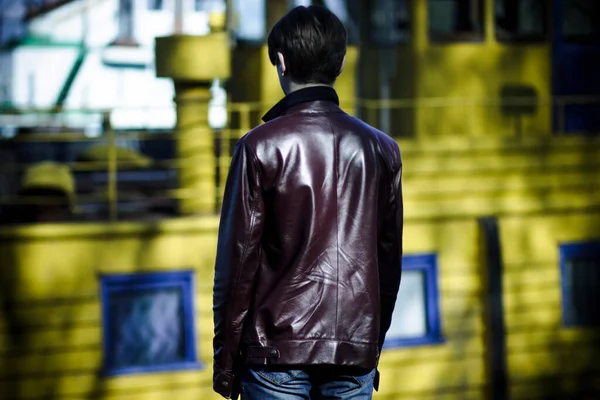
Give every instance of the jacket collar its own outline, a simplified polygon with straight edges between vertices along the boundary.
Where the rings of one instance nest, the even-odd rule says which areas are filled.
[[[262,118],[263,122],[267,122],[283,115],[292,107],[299,104],[307,102],[322,100],[334,102],[337,105],[339,105],[339,99],[335,90],[329,86],[312,86],[295,91],[287,95],[268,111]]]

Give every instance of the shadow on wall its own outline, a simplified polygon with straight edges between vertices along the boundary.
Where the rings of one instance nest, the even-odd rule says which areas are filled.
[[[15,301],[17,293],[18,268],[15,268],[15,258],[13,249],[8,246],[0,244],[0,389],[0,393],[3,398],[9,399],[18,398],[18,389],[14,383],[15,379],[10,373],[12,358],[20,352],[25,345],[25,321],[21,320],[16,310]]]
[[[539,250],[548,248],[545,244],[561,236],[560,228],[571,233],[575,225],[579,237],[593,239],[598,233],[599,213],[581,211],[576,215],[554,212],[543,216],[525,217],[522,222],[523,233],[513,240],[520,246],[518,259],[514,257],[505,265],[504,320],[507,325],[509,382],[513,399],[575,399],[594,400],[600,398],[600,368],[597,360],[600,356],[600,275],[598,271],[600,256],[590,257],[579,261],[587,264],[587,276],[582,279],[572,279],[570,285],[556,262],[547,262],[554,257]],[[566,311],[561,304],[565,298],[579,300],[570,311]],[[565,325],[565,319],[569,319],[568,314],[580,316],[578,323]],[[569,218],[576,219],[574,225],[569,224]],[[504,253],[517,250],[514,245]],[[548,224],[544,229],[540,229],[540,224]]]
[[[523,132],[523,118],[536,115],[538,108],[538,95],[537,91],[533,86],[516,84],[514,85],[503,85],[500,91],[501,113],[507,118],[514,122],[515,128],[515,137],[523,137],[528,132]]]
[[[32,259],[19,248],[18,239],[3,237],[0,240],[0,324],[0,391],[2,399],[11,400],[34,397],[59,398],[64,395],[65,380],[85,379],[91,372],[81,364],[81,360],[75,360],[71,357],[74,345],[82,358],[91,352],[97,350],[98,346],[86,344],[79,346],[75,341],[75,330],[90,328],[89,321],[82,324],[78,319],[79,315],[75,310],[83,304],[93,303],[96,299],[92,296],[82,296],[77,293],[72,293],[68,296],[61,295],[64,291],[59,284],[55,286],[56,296],[35,298],[28,291],[28,286],[36,284],[40,277],[34,277],[32,282],[27,282],[32,279],[26,268],[27,260]]]
[[[0,238],[0,399],[13,400],[27,398],[42,398],[53,399],[74,396],[80,396],[91,399],[103,399],[109,394],[106,382],[101,373],[103,353],[101,335],[101,326],[96,271],[100,262],[106,262],[107,246],[118,260],[129,257],[118,253],[125,249],[116,242],[107,242],[107,237],[89,238],[76,236],[58,239],[40,238],[33,244],[21,238],[4,235]],[[158,228],[153,224],[148,224],[133,259],[137,270],[142,270],[148,261],[147,255],[155,238],[159,235]],[[59,254],[64,250],[54,251],[52,247],[65,248],[65,243],[74,241],[81,245],[73,247],[73,254]],[[126,241],[131,238],[119,236],[120,241]],[[146,393],[147,389],[141,386],[138,391]],[[30,227],[22,227],[14,231],[26,230]],[[98,245],[95,240],[105,242]]]
[[[19,190],[16,197],[11,204],[2,206],[0,210],[0,226],[52,222],[68,221],[74,219],[74,211],[76,206],[74,178],[69,168],[63,164],[46,161],[33,164],[26,169],[21,181]]]

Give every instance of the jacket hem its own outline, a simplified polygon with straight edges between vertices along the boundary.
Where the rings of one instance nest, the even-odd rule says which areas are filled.
[[[368,369],[377,367],[379,354],[379,347],[377,343],[360,343],[344,341],[326,340],[300,340],[276,341],[269,341],[267,345],[245,345],[246,364],[255,365],[329,365],[350,366]]]

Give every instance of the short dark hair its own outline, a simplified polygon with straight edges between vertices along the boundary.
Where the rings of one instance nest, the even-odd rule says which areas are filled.
[[[332,85],[340,74],[344,57],[346,53],[347,33],[343,24],[337,16],[325,7],[312,5],[308,7],[300,6],[296,7],[278,21],[269,33],[268,40],[268,51],[270,60],[273,65],[280,64],[276,53],[281,52],[286,60],[286,70],[292,81],[302,84],[315,83]]]

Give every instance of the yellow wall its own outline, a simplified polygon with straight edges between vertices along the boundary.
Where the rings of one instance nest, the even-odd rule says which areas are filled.
[[[504,300],[511,399],[542,398],[549,393],[570,393],[587,385],[600,392],[600,370],[596,361],[600,348],[600,329],[561,329],[558,243],[568,241],[600,239],[600,194],[597,177],[600,172],[600,140],[579,137],[546,139],[506,140],[491,137],[465,140],[454,138],[401,142],[405,167],[404,178],[406,231],[404,236],[406,253],[437,252],[439,256],[439,283],[443,333],[447,340],[444,345],[388,351],[382,359],[382,399],[419,398],[484,398],[489,383],[484,335],[486,324],[483,308],[485,293],[483,266],[480,262],[482,249],[478,247],[476,218],[485,215],[499,215],[504,263]]]
[[[0,384],[5,398],[114,398],[166,399],[177,398],[201,399],[218,398],[211,395],[212,363],[212,270],[216,245],[217,217],[167,221],[158,224],[74,225],[37,226],[3,233],[0,243],[0,298],[8,305],[0,313]],[[200,358],[209,368],[197,371],[102,378],[99,374],[102,356],[98,273],[162,271],[193,268],[197,273],[196,314],[197,346]]]
[[[404,235],[405,254],[428,253],[437,253],[440,299],[441,327],[445,343],[400,349],[387,349],[381,357],[381,388],[375,399],[449,399],[482,398],[485,381],[484,346],[483,338],[484,326],[480,302],[481,292],[481,282],[479,275],[477,240],[478,236],[477,223],[473,219],[465,218],[456,220],[450,219],[442,221],[430,218],[412,218],[409,212]]]
[[[31,398],[48,395],[52,398],[89,398],[95,396],[102,398],[219,398],[211,390],[212,288],[212,270],[216,244],[217,219],[205,217],[168,221],[154,225],[126,223],[114,225],[71,225],[39,226],[4,232],[0,240],[2,299],[10,301],[10,309],[0,313],[0,342],[3,350],[0,357],[0,380],[11,379],[4,383],[6,392],[17,398]],[[406,224],[406,252],[440,252],[440,288],[442,295],[442,324],[447,344],[403,350],[387,350],[381,363],[382,381],[378,398],[395,398],[400,395],[432,396],[438,394],[479,394],[484,379],[481,311],[478,304],[479,282],[472,277],[477,272],[476,227],[473,221],[449,221],[443,224],[422,220]],[[161,271],[193,268],[197,274],[197,322],[199,358],[208,367],[201,371],[159,373],[102,378],[97,375],[102,365],[101,329],[98,274],[150,271]]]
[[[409,136],[427,137],[468,136],[518,136],[520,132],[530,135],[546,135],[551,133],[551,109],[548,100],[551,95],[551,49],[549,41],[538,44],[512,44],[500,43],[495,39],[493,15],[494,7],[493,0],[485,0],[485,38],[482,42],[430,43],[428,36],[427,1],[412,1],[411,35],[407,43],[395,47],[391,52],[396,57],[396,71],[390,82],[391,99],[415,99],[416,103],[400,103],[393,106],[391,135],[398,137]],[[528,87],[534,90],[540,103],[535,113],[520,118],[505,115],[498,104],[502,88],[515,85]],[[379,58],[377,46],[362,46],[361,51],[363,70],[361,74],[361,88],[365,98],[379,98],[378,82]],[[375,119],[368,123],[376,123]]]
[[[483,399],[489,382],[484,337],[486,326],[483,311],[484,291],[477,216],[499,214],[506,273],[504,278],[508,360],[512,399],[535,397],[546,392],[548,378],[561,387],[581,383],[582,373],[588,373],[587,383],[597,384],[600,374],[597,361],[599,331],[566,329],[560,327],[558,242],[600,237],[600,194],[596,181],[600,170],[600,139],[562,138],[507,141],[497,138],[459,140],[403,142],[405,173],[405,254],[436,252],[438,257],[441,323],[444,344],[386,350],[381,361],[382,383],[375,399]],[[7,398],[69,398],[218,399],[211,390],[212,284],[218,217],[201,217],[149,223],[122,223],[111,225],[52,225],[0,230],[0,384]],[[98,273],[157,271],[190,268],[197,272],[196,323],[199,358],[207,367],[203,370],[101,378],[98,374],[102,358]]]
[[[541,398],[548,396],[559,396],[563,398],[582,398],[580,390],[591,390],[588,395],[600,393],[600,364],[598,360],[600,353],[600,330],[562,327],[559,257],[559,243],[585,241],[592,239],[600,240],[600,211],[590,212],[572,212],[561,215],[551,215],[507,216],[500,221],[504,263],[505,267],[504,292],[505,321],[507,330],[508,365],[511,384],[511,399],[526,398],[533,394]]]
[[[549,40],[541,43],[501,43],[496,40],[494,28],[494,0],[485,0],[485,38],[480,42],[430,43],[428,36],[428,13],[426,1],[411,1],[411,33],[408,42],[386,50],[383,59],[377,46],[364,43],[359,47],[349,47],[346,68],[336,84],[343,108],[354,115],[354,98],[359,91],[361,99],[378,99],[380,95],[379,71],[381,61],[396,66],[389,82],[391,105],[391,120],[390,135],[397,137],[428,137],[467,136],[484,137],[491,136],[514,137],[526,134],[530,136],[550,135],[552,131],[551,96],[551,44]],[[253,116],[253,124],[260,123],[259,117],[283,96],[275,71],[268,58],[267,45],[259,47],[242,47],[234,50],[233,79],[234,101],[254,101],[262,104],[260,112]],[[500,106],[502,89],[515,87],[533,90],[538,101],[535,111],[521,116],[508,115]],[[378,125],[378,110],[366,112],[361,116],[371,124]],[[360,80],[360,91],[356,90],[357,80]]]
[[[418,70],[416,90],[419,98],[437,97],[499,100],[502,87],[506,85],[528,85],[537,91],[538,98],[547,100],[551,93],[551,50],[549,42],[541,44],[506,44],[498,43],[495,38],[493,17],[494,7],[493,0],[486,0],[485,11],[485,38],[482,43],[438,44],[430,44],[427,40],[427,17],[426,2],[414,2],[416,9],[414,15],[417,29],[415,44],[416,72]],[[451,134],[488,135],[490,131],[507,135],[515,135],[515,119],[507,117],[500,112],[498,105],[488,104],[459,104],[449,107],[422,109],[417,115],[417,127],[419,134],[431,136],[440,136]],[[535,116],[524,117],[522,129],[529,135],[550,134],[550,105],[542,105]],[[437,122],[444,121],[444,125]]]

